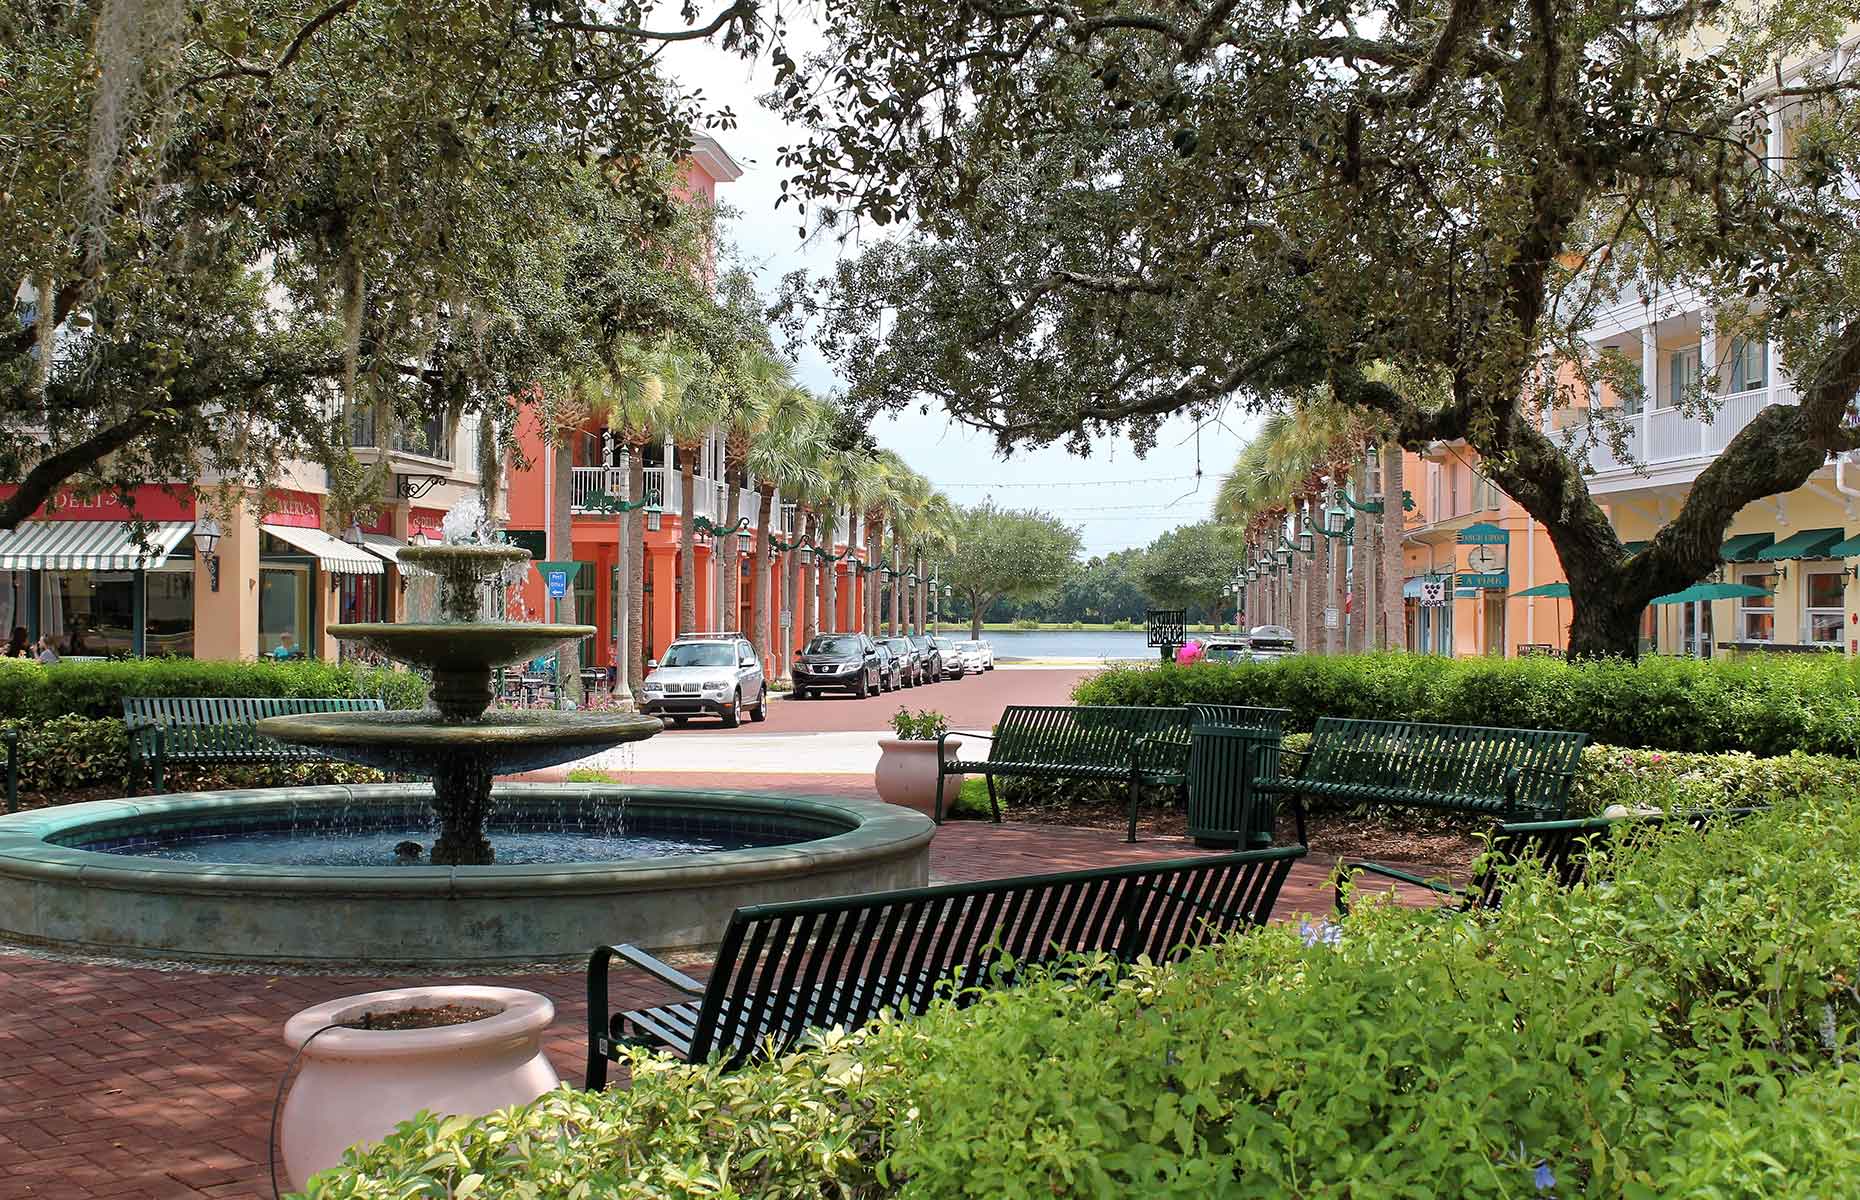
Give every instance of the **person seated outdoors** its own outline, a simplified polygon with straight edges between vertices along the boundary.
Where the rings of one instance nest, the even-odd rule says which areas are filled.
[[[41,638],[38,643],[35,657],[37,662],[43,665],[54,665],[60,661],[60,657],[49,638]]]
[[[5,652],[5,657],[23,659],[32,657],[26,626],[20,625],[14,627]]]
[[[298,656],[294,646],[293,634],[286,632],[279,635],[279,642],[271,652],[271,657],[278,661],[282,661],[295,658]]]

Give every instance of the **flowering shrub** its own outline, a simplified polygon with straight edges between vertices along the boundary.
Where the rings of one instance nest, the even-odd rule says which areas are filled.
[[[753,1197],[1320,1196],[1847,1196],[1860,1169],[1860,993],[1860,798],[1839,790],[1785,802],[1774,813],[1697,832],[1679,825],[1621,853],[1590,885],[1566,891],[1539,874],[1522,875],[1497,913],[1462,914],[1363,902],[1341,926],[1278,924],[1168,966],[1110,976],[1101,962],[1027,973],[1024,985],[847,1036],[827,1033],[813,1049],[727,1075],[629,1051],[633,1086],[593,1096],[565,1090],[482,1120],[418,1118],[311,1183],[314,1200],[379,1200],[417,1196]]]
[[[898,739],[910,741],[935,741],[948,731],[948,722],[945,715],[933,710],[921,710],[914,714],[908,711],[903,705],[888,721]]]

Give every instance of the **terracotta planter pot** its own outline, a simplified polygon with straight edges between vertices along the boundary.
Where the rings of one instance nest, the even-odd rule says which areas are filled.
[[[934,817],[938,766],[938,743],[933,741],[880,738],[881,756],[875,771],[875,787],[882,800]],[[948,776],[943,781],[944,811],[946,815],[953,807],[960,791],[962,776]],[[951,737],[944,741],[945,757],[954,760],[961,745],[961,738]]]
[[[433,986],[379,991],[340,998],[301,1011],[287,1022],[283,1038],[295,1050],[303,1046],[302,1069],[292,1086],[280,1120],[280,1142],[285,1168],[294,1188],[302,1190],[313,1173],[337,1165],[348,1146],[379,1140],[422,1109],[445,1115],[481,1115],[528,1102],[559,1085],[559,1077],[541,1050],[541,1038],[554,1019],[554,1006],[547,997],[525,990],[479,986]],[[361,1019],[362,1014],[459,1004],[498,1010],[494,1016],[463,1024],[416,1030],[331,1029],[306,1042],[319,1028]]]

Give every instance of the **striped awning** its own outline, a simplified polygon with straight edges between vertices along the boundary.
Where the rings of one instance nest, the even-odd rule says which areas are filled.
[[[371,553],[334,537],[319,529],[288,526],[264,525],[263,531],[317,558],[322,569],[336,573],[379,575],[383,573],[382,561]]]
[[[161,522],[146,526],[145,544],[137,544],[130,521],[25,521],[12,531],[0,531],[0,570],[125,570],[150,569],[161,566],[193,528],[191,522]]]
[[[362,548],[380,557],[390,565],[399,566],[398,552],[407,545],[387,534],[362,533],[363,543]]]

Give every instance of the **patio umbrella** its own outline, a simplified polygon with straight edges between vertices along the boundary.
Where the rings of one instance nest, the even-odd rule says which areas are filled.
[[[1700,583],[1678,592],[1654,598],[1649,604],[1658,605],[1750,597],[1771,595],[1770,590],[1750,585],[1731,583]]]
[[[1570,584],[1558,581],[1530,588],[1513,594],[1513,598],[1542,597],[1569,598],[1571,595]]]

